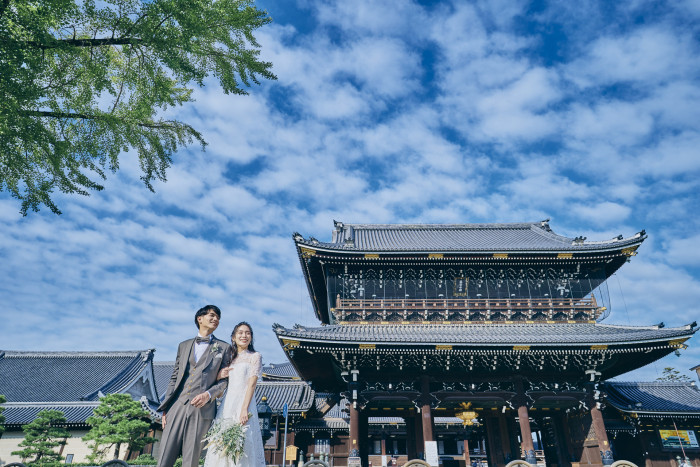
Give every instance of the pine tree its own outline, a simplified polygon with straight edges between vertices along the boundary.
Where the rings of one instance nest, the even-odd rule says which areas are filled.
[[[19,456],[24,460],[28,460],[28,466],[55,466],[60,465],[63,458],[56,450],[56,448],[66,444],[66,440],[70,437],[70,433],[63,427],[66,423],[66,419],[63,412],[54,410],[42,410],[37,415],[36,419],[22,428],[25,434],[24,440],[18,445],[26,449],[10,453]]]
[[[657,381],[685,382],[690,382],[693,380],[687,376],[680,373],[679,371],[672,367],[664,367],[661,377],[657,378]]]
[[[94,415],[88,418],[87,422],[92,428],[83,438],[83,440],[92,442],[91,447],[93,451],[89,459],[93,461],[101,460],[110,448],[114,449],[113,459],[117,459],[121,446],[125,444],[129,450],[133,451],[142,449],[145,445],[156,441],[156,438],[146,436],[150,428],[150,420],[149,415],[141,406],[139,402],[135,401],[127,394],[111,394],[102,398],[100,404],[94,411]]]

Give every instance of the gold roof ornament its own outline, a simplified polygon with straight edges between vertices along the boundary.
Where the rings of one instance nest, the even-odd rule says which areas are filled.
[[[469,410],[472,404],[471,402],[466,403],[462,402],[460,406],[463,410],[455,412],[455,417],[456,417],[462,420],[463,426],[470,426],[474,425],[475,420],[478,416],[478,413],[472,410]]]

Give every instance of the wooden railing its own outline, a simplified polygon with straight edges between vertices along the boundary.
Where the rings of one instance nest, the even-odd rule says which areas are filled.
[[[519,320],[588,321],[597,319],[606,308],[598,306],[595,297],[577,299],[565,298],[529,298],[493,299],[476,298],[452,299],[343,299],[337,297],[335,307],[332,311],[337,321],[349,321],[368,320],[381,321],[388,320],[469,321],[492,320],[500,321]]]

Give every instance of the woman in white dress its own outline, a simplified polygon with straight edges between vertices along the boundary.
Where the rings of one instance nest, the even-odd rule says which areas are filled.
[[[254,351],[252,326],[245,322],[241,322],[235,326],[231,336],[232,342],[232,357],[230,366],[222,369],[217,377],[229,379],[227,391],[219,408],[216,419],[226,419],[248,425],[243,453],[237,463],[212,449],[208,449],[205,461],[205,467],[265,467],[263,442],[259,425],[254,393],[257,381],[262,375],[262,362],[260,353]]]

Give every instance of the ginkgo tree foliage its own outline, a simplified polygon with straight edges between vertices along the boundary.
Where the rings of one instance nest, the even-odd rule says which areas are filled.
[[[215,77],[224,93],[247,94],[248,87],[262,79],[276,79],[270,63],[260,59],[260,46],[253,33],[272,19],[248,0],[0,0],[0,188],[19,200],[23,216],[45,205],[55,213],[61,213],[53,198],[56,192],[86,194],[91,190],[100,190],[108,172],[118,170],[120,154],[128,152],[138,157],[145,185],[152,190],[154,180],[165,180],[174,152],[190,143],[206,144],[200,132],[185,122],[162,117],[166,109],[193,101],[193,86],[202,86],[207,77]]]

